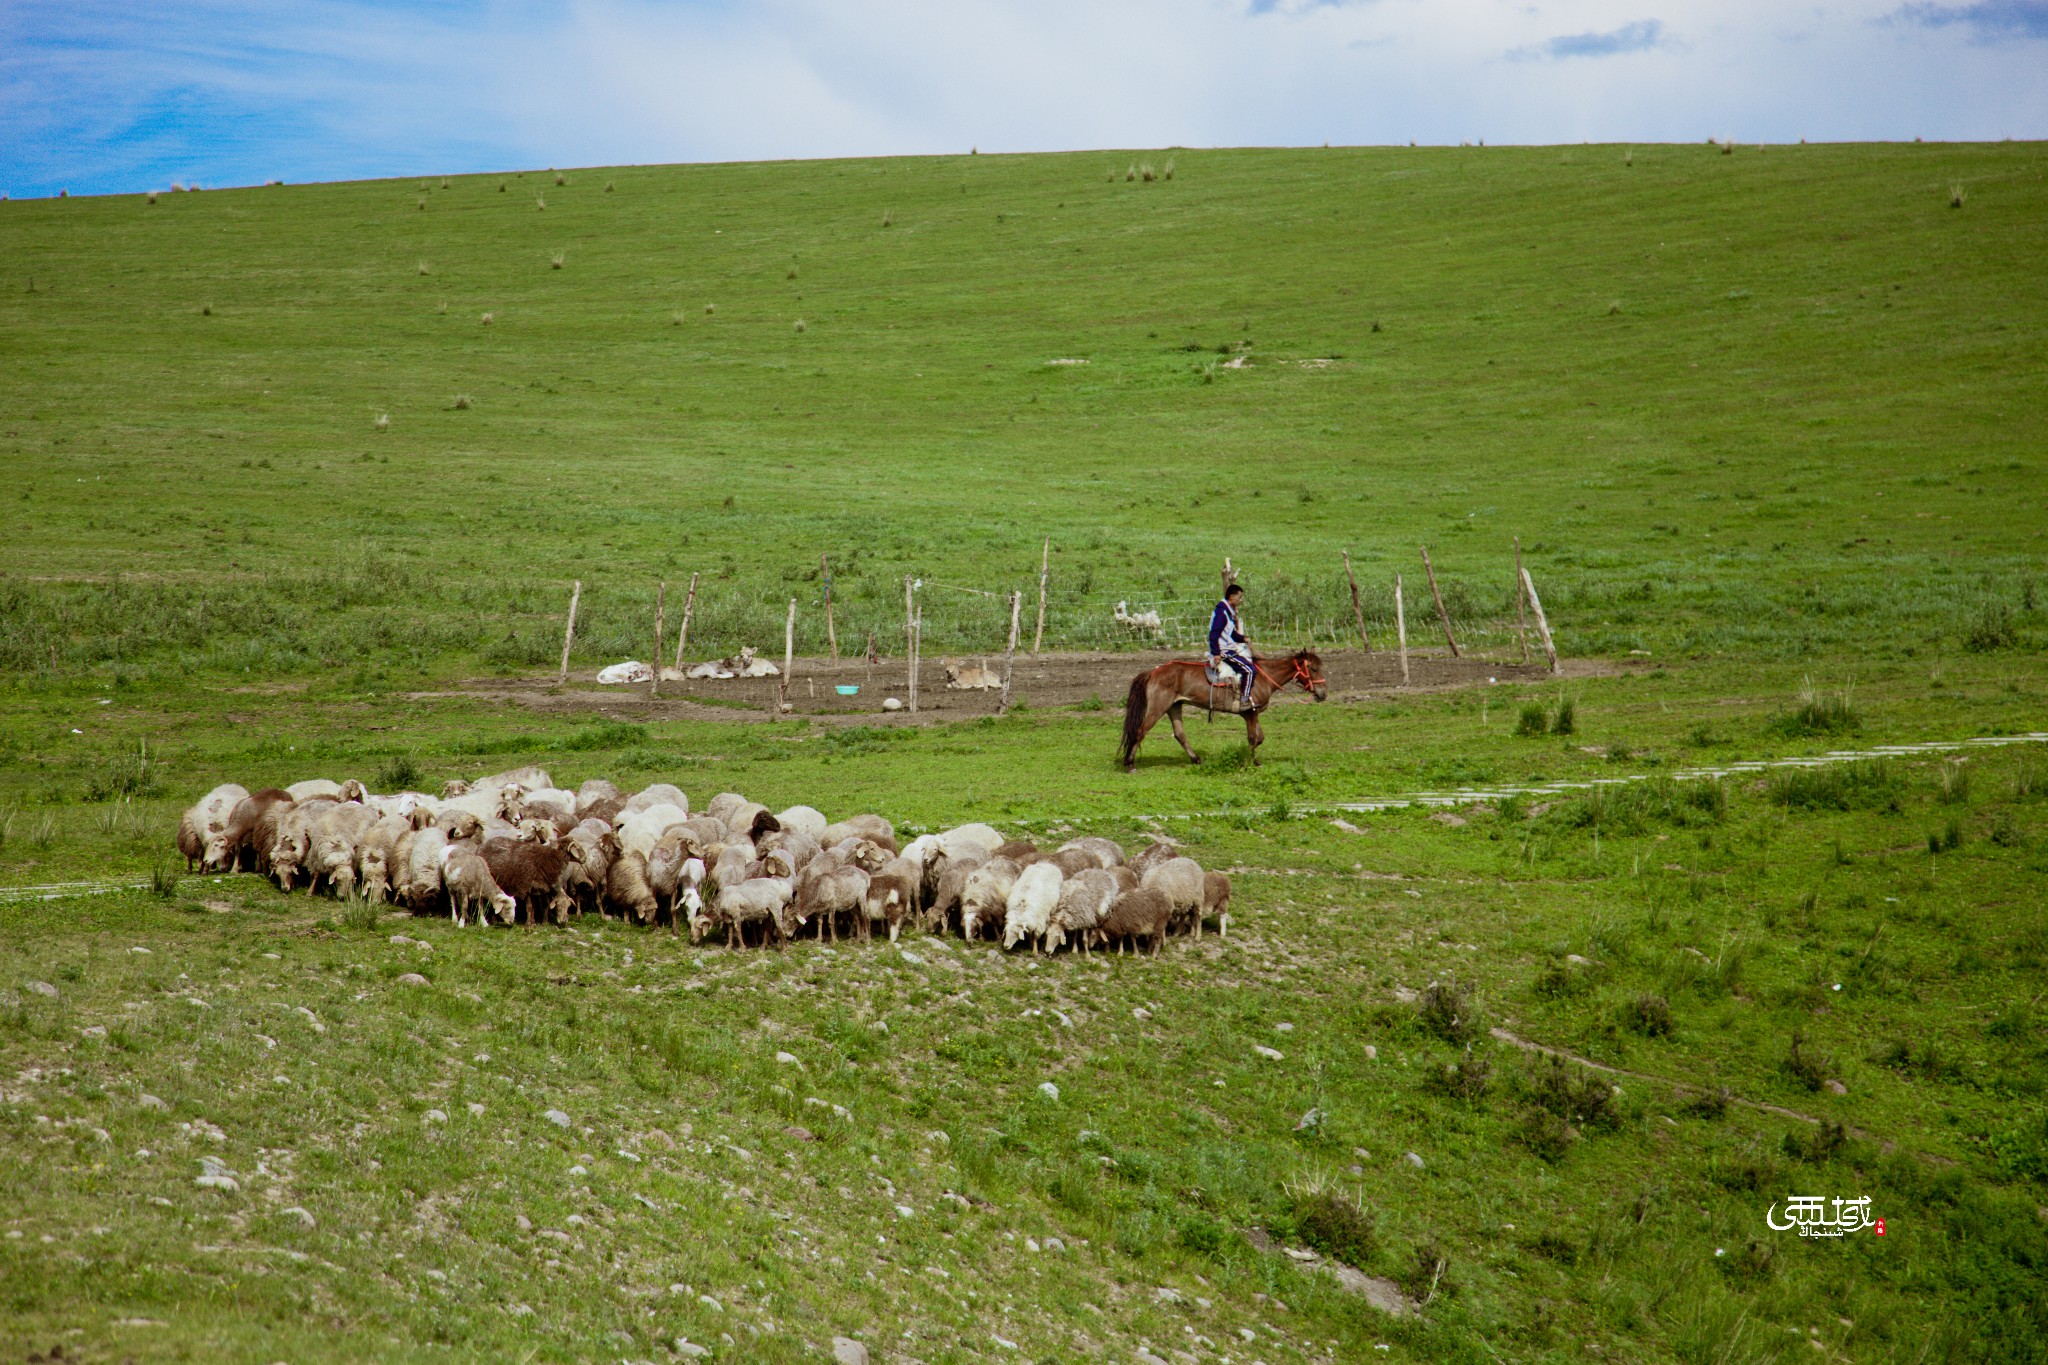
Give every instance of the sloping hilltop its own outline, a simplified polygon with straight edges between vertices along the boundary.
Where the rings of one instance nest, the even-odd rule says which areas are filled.
[[[2040,146],[1191,150],[517,173],[0,204],[0,508],[0,1340],[29,1360],[974,1361],[2038,1361],[2048,1347],[2048,695],[2041,667],[2048,189]],[[488,927],[186,866],[172,842],[182,812],[214,786],[353,780],[382,797],[537,764],[565,789],[593,779],[889,818],[902,837],[979,820],[1049,851],[1076,836],[1167,837],[1232,884],[1228,935],[1173,933],[1157,956],[1033,952],[937,931],[762,950],[612,918]],[[1226,556],[1248,584],[1254,635],[1323,652],[1335,695],[1276,705],[1256,769],[1234,719],[1190,717],[1191,766],[1160,727],[1127,777],[1113,763],[1127,677],[1199,631]],[[793,717],[763,679],[604,691],[594,670],[651,651],[661,582],[669,648],[694,573],[689,660],[781,648],[795,598]],[[918,582],[927,690],[946,655],[999,662],[1013,591],[1024,593],[1016,705],[957,691],[914,717],[878,709],[904,683],[904,578]],[[1524,660],[1511,574],[1517,538],[1566,661]],[[569,684],[555,684],[570,584],[582,583]],[[1405,684],[1393,649],[1397,573],[1416,667]],[[1045,654],[1027,663],[1045,554]],[[1464,655],[1449,659],[1421,547]],[[842,660],[826,655],[823,555]]]

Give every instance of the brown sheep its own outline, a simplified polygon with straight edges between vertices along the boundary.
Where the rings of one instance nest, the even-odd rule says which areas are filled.
[[[953,855],[947,859],[924,912],[924,924],[929,932],[943,932],[950,926],[952,914],[960,909],[965,888],[971,876],[986,860],[970,850]]]
[[[525,909],[528,924],[537,924],[544,911],[561,923],[571,902],[563,888],[569,864],[582,861],[582,849],[574,843],[549,845],[507,838],[492,838],[485,841],[480,851],[498,885]]]
[[[1217,919],[1219,936],[1227,936],[1228,914],[1231,895],[1231,879],[1225,874],[1213,871],[1205,871],[1202,911],[1203,916],[1214,915]]]
[[[1011,840],[996,848],[990,856],[997,858],[1007,858],[1017,863],[1020,868],[1038,859],[1039,851],[1035,844],[1025,840]]]
[[[625,850],[613,857],[608,867],[603,891],[604,904],[641,924],[653,923],[659,908],[657,898],[649,882],[646,858],[638,852]]]
[[[595,818],[615,827],[625,806],[624,798],[613,797],[596,800],[586,806],[579,803],[579,815],[585,819]]]
[[[277,814],[295,804],[288,793],[278,788],[268,788],[257,791],[236,805],[221,836],[220,865],[236,870],[268,871],[268,853],[275,839]]]
[[[1174,840],[1155,837],[1152,842],[1137,854],[1126,861],[1141,877],[1152,867],[1179,856],[1179,846]]]
[[[885,924],[891,941],[897,940],[904,920],[915,912],[919,882],[918,871],[909,860],[899,857],[871,876],[864,897],[864,913],[860,918],[861,938],[869,937],[873,924]]]
[[[1157,956],[1166,935],[1170,906],[1166,896],[1158,891],[1142,887],[1121,897],[1102,921],[1088,933],[1091,942],[1099,946],[1115,940],[1122,955],[1124,939],[1135,941],[1148,937],[1152,940],[1152,955]]]
[[[1046,860],[1059,867],[1064,877],[1072,877],[1083,871],[1092,869],[1101,870],[1104,865],[1090,850],[1068,846],[1059,850]]]

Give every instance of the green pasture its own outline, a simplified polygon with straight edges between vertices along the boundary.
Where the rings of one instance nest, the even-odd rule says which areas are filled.
[[[694,637],[707,649],[776,645],[788,597],[800,598],[800,650],[822,648],[820,554],[832,557],[841,640],[901,641],[903,576],[924,577],[927,649],[987,649],[1001,636],[999,604],[952,588],[1034,589],[1041,538],[1053,538],[1049,637],[1066,644],[1110,643],[1118,599],[1198,622],[1226,555],[1252,587],[1251,621],[1272,639],[1347,632],[1340,549],[1351,548],[1375,630],[1389,630],[1394,572],[1420,605],[1418,545],[1431,545],[1453,613],[1475,631],[1506,617],[1515,536],[1570,652],[1800,655],[2039,647],[2048,200],[2039,144],[1916,146],[1207,150],[575,170],[0,204],[0,431],[11,551],[0,579],[0,667],[102,676],[362,671],[394,677],[549,660],[572,578],[587,583],[581,663],[647,652],[655,582],[702,574]]]
[[[103,1360],[819,1360],[852,1334],[880,1361],[1286,1361],[2023,1362],[2048,1353],[2048,743],[1686,778],[1695,769],[2045,730],[2048,167],[2037,144],[1872,147],[1203,150],[585,170],[0,204],[0,1161],[0,1339],[18,1355]],[[586,919],[569,929],[481,931],[184,872],[170,845],[179,810],[215,783],[358,777],[386,791],[536,762],[569,785],[594,776],[888,815],[907,829],[981,819],[1043,839],[1167,831],[1236,883],[1231,929],[1144,959],[1048,957],[925,940],[745,953]],[[655,586],[700,578],[691,656],[774,647],[794,596],[800,652],[823,652],[821,554],[830,558],[840,644],[901,656],[904,576],[922,579],[926,654],[992,650],[1006,617],[993,593],[1034,590],[1049,536],[1049,647],[1125,646],[1115,604],[1197,627],[1228,555],[1264,641],[1348,639],[1347,547],[1376,644],[1389,643],[1397,572],[1418,643],[1434,630],[1419,553],[1427,544],[1462,642],[1508,658],[1516,538],[1567,656],[1603,661],[1586,677],[1278,706],[1256,770],[1235,722],[1192,723],[1198,768],[1155,731],[1135,776],[1115,771],[1116,708],[1043,704],[958,723],[625,719],[495,702],[457,682],[552,673],[570,582],[584,583],[576,668],[649,654]],[[1805,1194],[1870,1200],[1887,1233],[1803,1241],[1765,1218]],[[1595,790],[1345,814],[1346,801],[1629,778]],[[1324,1270],[1352,1264],[1420,1310],[1390,1317]]]

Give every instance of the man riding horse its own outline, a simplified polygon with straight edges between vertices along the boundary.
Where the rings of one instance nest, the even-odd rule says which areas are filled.
[[[1219,683],[1225,679],[1223,665],[1235,672],[1240,684],[1240,709],[1248,712],[1254,710],[1252,695],[1257,675],[1238,611],[1245,595],[1241,585],[1233,582],[1228,586],[1222,599],[1215,605],[1208,633],[1210,663]]]

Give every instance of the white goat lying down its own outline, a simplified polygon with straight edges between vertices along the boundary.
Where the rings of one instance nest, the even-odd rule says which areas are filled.
[[[591,913],[644,926],[688,927],[694,943],[722,926],[729,946],[783,944],[794,937],[871,939],[879,926],[895,941],[906,927],[988,940],[1041,953],[1135,939],[1155,948],[1165,932],[1201,934],[1205,920],[1227,929],[1231,884],[1160,839],[1131,856],[1109,838],[1083,836],[1044,850],[978,821],[900,841],[895,823],[878,813],[851,813],[834,822],[813,805],[770,806],[729,790],[712,796],[697,815],[681,786],[657,781],[630,793],[600,777],[560,788],[542,768],[525,767],[472,780],[450,779],[437,797],[417,792],[371,793],[360,780],[308,779],[288,787],[214,786],[186,811],[175,836],[181,853],[208,870],[265,872],[286,889],[395,905],[419,915],[446,914],[456,925],[553,921]]]

